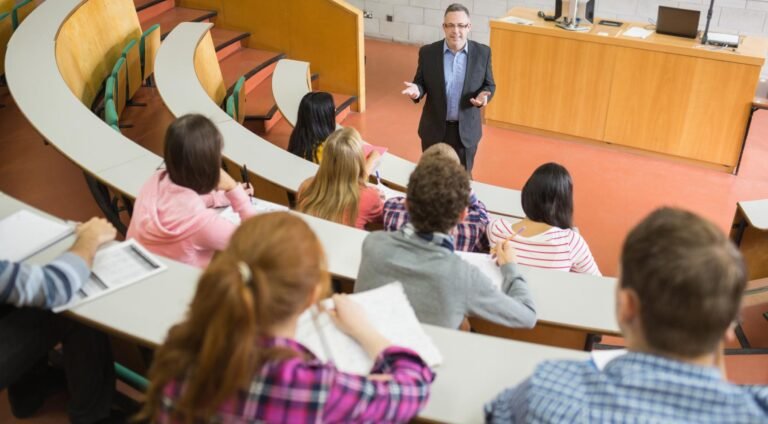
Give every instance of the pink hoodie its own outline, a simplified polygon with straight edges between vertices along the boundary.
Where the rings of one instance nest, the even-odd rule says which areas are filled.
[[[215,191],[209,194],[201,195],[190,189],[174,184],[164,169],[155,173],[143,186],[136,200],[131,221],[127,233],[127,238],[133,238],[152,252],[172,259],[202,268],[208,265],[215,251],[224,249],[237,226],[220,217],[213,207],[232,205],[234,211],[238,213],[242,220],[254,215],[256,211],[241,185],[228,192]]]

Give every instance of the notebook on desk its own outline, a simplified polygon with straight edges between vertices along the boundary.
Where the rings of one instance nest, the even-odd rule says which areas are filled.
[[[22,209],[0,221],[0,259],[19,262],[24,260],[70,235],[74,232],[74,226],[60,221],[46,218],[28,210]]]

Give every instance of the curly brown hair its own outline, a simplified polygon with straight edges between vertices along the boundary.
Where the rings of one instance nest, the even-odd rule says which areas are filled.
[[[462,211],[469,205],[470,187],[469,176],[461,165],[444,157],[423,158],[410,176],[407,190],[406,205],[414,227],[419,232],[448,232],[459,222]]]

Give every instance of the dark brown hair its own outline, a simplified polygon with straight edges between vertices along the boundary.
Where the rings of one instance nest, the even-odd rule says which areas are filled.
[[[729,326],[736,318],[746,281],[746,269],[740,253],[718,228],[711,223],[687,211],[663,207],[653,212],[629,233],[622,249],[620,287],[636,291],[640,304],[640,318],[645,338],[650,347],[658,351],[686,357],[694,357],[713,352]]]
[[[414,227],[419,232],[448,232],[458,223],[461,213],[469,205],[470,187],[468,174],[461,165],[447,158],[438,156],[422,159],[410,176],[407,189],[406,205]]]
[[[185,388],[174,408],[174,418],[190,422],[198,420],[207,422],[221,403],[234,396],[240,390],[244,390],[265,362],[296,356],[287,349],[261,347],[261,341],[270,336],[271,328],[301,313],[319,284],[327,293],[329,278],[322,246],[314,233],[301,218],[286,212],[259,215],[244,221],[233,235],[227,248],[216,256],[200,278],[194,298],[184,321],[172,327],[163,345],[157,350],[149,375],[151,382],[147,395],[147,401],[139,418],[152,420],[160,407],[165,385],[176,379],[184,380]],[[245,275],[240,270],[241,265],[248,267]]]
[[[453,3],[448,6],[445,11],[444,16],[451,12],[463,12],[468,16],[466,17],[470,17],[469,9],[463,5],[459,3]]]
[[[216,188],[219,182],[222,159],[223,140],[221,135],[213,123],[203,115],[189,114],[176,119],[168,128],[165,135],[164,156],[165,165],[170,178],[173,183],[193,190],[199,194],[207,194]]]
[[[547,163],[538,167],[527,181],[522,189],[521,198],[522,207],[526,217],[534,221],[565,229],[572,228],[573,204],[573,185],[571,177],[566,168],[556,163]]]

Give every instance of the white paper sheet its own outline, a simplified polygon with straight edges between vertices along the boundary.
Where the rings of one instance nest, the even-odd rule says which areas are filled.
[[[638,27],[632,27],[622,33],[621,35],[629,37],[638,38],[644,39],[651,35],[654,31],[648,30]]]
[[[442,356],[417,319],[400,283],[396,282],[377,289],[351,295],[350,298],[361,305],[365,311],[371,324],[395,345],[406,347],[418,352],[428,365],[435,366],[442,362]],[[370,372],[373,362],[358,343],[338,329],[326,313],[320,313],[317,319],[317,326],[313,323],[311,311],[307,311],[300,317],[296,335],[296,339],[323,361],[332,360],[339,369],[346,372],[364,375]],[[324,351],[322,338],[324,335],[329,352]],[[333,307],[332,300],[327,300],[324,304],[327,308]]]
[[[263,200],[254,198],[251,199],[251,200],[256,209],[258,214],[281,211],[289,211],[288,207]],[[224,209],[223,207],[219,213],[221,217],[239,226],[241,222],[240,215],[236,213],[230,205]]]
[[[507,16],[500,19],[505,22],[523,25],[533,25],[533,21],[527,19],[514,16]]]
[[[74,232],[74,226],[44,217],[23,208],[0,221],[0,259],[18,262],[23,260],[61,240]]]
[[[166,266],[157,259],[133,239],[119,243],[115,243],[99,250],[95,255],[91,274],[89,278],[68,304],[53,309],[55,313],[75,307],[142,280],[165,270]]]
[[[456,253],[465,261],[473,265],[489,278],[493,286],[500,290],[503,282],[503,277],[500,268],[496,263],[496,261],[488,254],[458,251]]]

